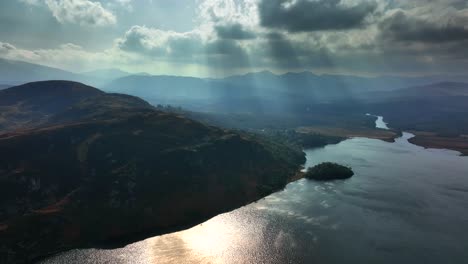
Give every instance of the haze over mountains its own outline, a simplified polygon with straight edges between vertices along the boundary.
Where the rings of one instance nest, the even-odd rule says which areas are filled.
[[[0,58],[0,84],[12,86],[36,81],[55,80],[66,80],[82,82],[91,85],[102,85],[116,78],[128,75],[130,74],[119,70],[103,70],[81,73],[75,73],[51,67],[19,61],[9,60]]]
[[[189,77],[161,76],[128,76],[117,79],[102,87],[106,91],[126,93],[141,97],[155,104],[168,104],[179,105],[195,110],[214,110],[213,107],[218,108],[224,106],[228,112],[231,105],[240,106],[246,101],[256,101],[260,103],[264,102],[269,105],[296,104],[300,98],[306,99],[310,102],[325,102],[329,100],[353,100],[365,97],[369,93],[398,90],[404,88],[431,84],[445,79],[439,76],[427,77],[379,77],[371,78],[337,75],[316,75],[310,72],[288,73],[281,75],[276,75],[270,72],[260,72],[238,76],[234,76],[221,79],[204,79]],[[206,105],[205,109],[200,107]]]
[[[357,126],[362,122],[361,114],[368,112],[374,112],[384,114],[393,122],[407,129],[417,128],[426,130],[431,126],[426,122],[440,123],[437,130],[446,133],[466,134],[465,128],[454,123],[466,121],[464,115],[468,87],[463,82],[467,76],[390,77],[361,77],[342,75],[317,75],[310,72],[289,73],[278,75],[267,71],[234,76],[220,79],[171,76],[154,76],[146,74],[132,75],[116,69],[101,70],[79,74],[33,64],[4,60],[0,60],[1,70],[0,83],[8,84],[32,80],[54,79],[83,80],[87,84],[97,83],[104,91],[122,93],[140,97],[153,105],[169,105],[191,111],[211,113],[208,119],[218,125],[225,125],[229,127],[245,128],[280,125],[284,127],[298,126],[313,123],[328,125],[335,124]],[[239,115],[235,118],[220,117],[221,113]]]
[[[19,61],[0,59],[0,85],[4,87],[42,80],[66,80],[77,81],[102,88],[107,91],[127,92],[146,97],[159,96],[162,101],[166,98],[179,98],[190,97],[194,99],[200,99],[227,95],[242,96],[251,95],[264,96],[269,94],[272,90],[284,93],[300,93],[305,92],[310,93],[311,88],[319,96],[328,97],[347,96],[347,93],[356,94],[375,91],[389,91],[414,86],[426,85],[439,82],[468,82],[468,76],[445,76],[441,75],[433,76],[411,77],[384,76],[378,77],[362,77],[347,75],[334,75],[326,74],[318,75],[311,72],[287,73],[279,75],[266,71],[233,76],[219,79],[173,76],[151,75],[144,73],[133,74],[117,69],[105,69],[79,73],[75,73],[51,67]]]

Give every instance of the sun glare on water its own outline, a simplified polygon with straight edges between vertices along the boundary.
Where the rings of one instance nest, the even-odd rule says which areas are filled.
[[[259,230],[252,230],[254,225],[242,222],[233,215],[224,214],[216,217],[202,224],[187,230],[175,233],[152,238],[147,240],[148,245],[146,255],[147,261],[154,263],[242,263],[246,261],[247,256],[239,256],[239,252],[243,252],[247,254],[246,249],[256,247],[260,240],[258,239],[262,224],[258,226]]]

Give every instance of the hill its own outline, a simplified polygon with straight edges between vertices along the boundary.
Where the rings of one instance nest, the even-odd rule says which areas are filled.
[[[7,88],[12,87],[12,85],[2,84],[0,84],[0,90],[2,90]]]
[[[103,92],[92,87],[84,85],[80,83],[65,81],[45,81],[30,83],[6,89],[0,91],[0,131],[15,129],[22,127],[31,127],[36,126],[45,122],[49,116],[62,111],[85,98],[104,94]]]
[[[256,200],[276,190],[283,188],[295,175],[305,160],[303,152],[256,136],[233,132],[202,124],[177,115],[157,111],[143,100],[129,96],[104,93],[91,87],[69,82],[43,82],[8,89],[2,104],[18,105],[22,102],[51,115],[38,125],[0,134],[0,263],[28,263],[40,257],[70,248],[104,245],[120,245],[176,229],[196,224],[215,215]],[[47,91],[46,99],[37,98],[41,91]],[[49,101],[62,102],[51,107],[45,105]]]

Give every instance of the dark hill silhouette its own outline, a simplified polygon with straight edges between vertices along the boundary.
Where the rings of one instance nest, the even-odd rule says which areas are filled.
[[[16,129],[22,127],[32,127],[43,123],[52,115],[63,111],[69,107],[83,99],[104,94],[104,92],[92,87],[80,83],[67,81],[43,81],[39,82],[29,83],[0,91],[0,126],[0,130],[7,130]]]
[[[50,107],[60,109],[68,106],[86,97],[99,95],[105,93],[97,89],[77,82],[56,80],[58,81],[47,81],[33,82],[10,88],[0,91],[0,105],[10,105],[15,104],[21,101],[33,107],[44,108]]]
[[[4,84],[0,84],[0,90],[6,89],[7,88],[12,87],[12,85]]]

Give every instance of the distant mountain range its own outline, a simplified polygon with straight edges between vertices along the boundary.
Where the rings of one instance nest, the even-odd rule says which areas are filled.
[[[127,76],[117,79],[102,87],[106,91],[124,93],[140,97],[155,105],[160,104],[167,104],[180,106],[196,111],[253,112],[258,112],[261,108],[267,111],[285,111],[291,105],[301,105],[343,101],[351,102],[379,95],[399,94],[398,90],[416,86],[421,87],[445,79],[439,76],[419,78],[387,77],[379,77],[371,78],[337,75],[317,75],[310,72],[288,73],[281,75],[276,75],[270,72],[261,72],[218,79],[205,79],[189,77],[163,76]],[[419,91],[425,93],[422,87]],[[412,93],[417,93],[414,88]],[[454,79],[462,79],[460,76]]]
[[[90,77],[95,78],[106,80],[111,80],[131,75],[132,74],[118,69],[101,69],[103,70],[98,70],[85,72],[81,73],[82,75]]]
[[[435,83],[427,85],[416,86],[410,87],[396,91],[393,94],[396,96],[408,96],[417,97],[450,96],[468,96],[468,83],[452,82],[438,82],[440,83]]]
[[[335,107],[339,106],[360,111],[356,106],[366,102],[382,102],[391,98],[406,97],[425,97],[433,95],[466,95],[465,84],[455,82],[467,80],[468,76],[451,76],[407,77],[384,76],[380,77],[362,77],[342,75],[319,75],[309,72],[288,73],[279,75],[266,71],[218,79],[172,76],[157,76],[145,74],[132,74],[116,69],[107,69],[77,74],[49,67],[22,62],[4,60],[0,60],[0,84],[10,85],[30,81],[55,79],[80,81],[93,86],[97,86],[106,92],[123,93],[139,97],[154,105],[168,105],[179,106],[192,111],[222,113],[249,113],[274,115],[287,114],[294,116],[327,111],[346,111]]]
[[[406,77],[387,76],[377,77],[362,77],[346,75],[318,75],[311,72],[288,73],[277,75],[267,71],[234,76],[218,79],[172,76],[157,76],[144,73],[138,74],[133,74],[117,69],[104,69],[80,73],[75,73],[55,68],[25,62],[0,59],[0,84],[15,85],[36,81],[51,80],[64,80],[77,81],[101,88],[107,91],[130,93],[155,102],[155,98],[161,103],[176,103],[180,101],[185,102],[187,98],[194,100],[234,97],[241,98],[256,96],[267,98],[278,97],[283,98],[297,94],[308,96],[318,100],[325,100],[354,97],[366,92],[389,91],[414,86],[425,85],[437,82],[451,81],[456,82],[468,82],[468,76],[444,76]]]

